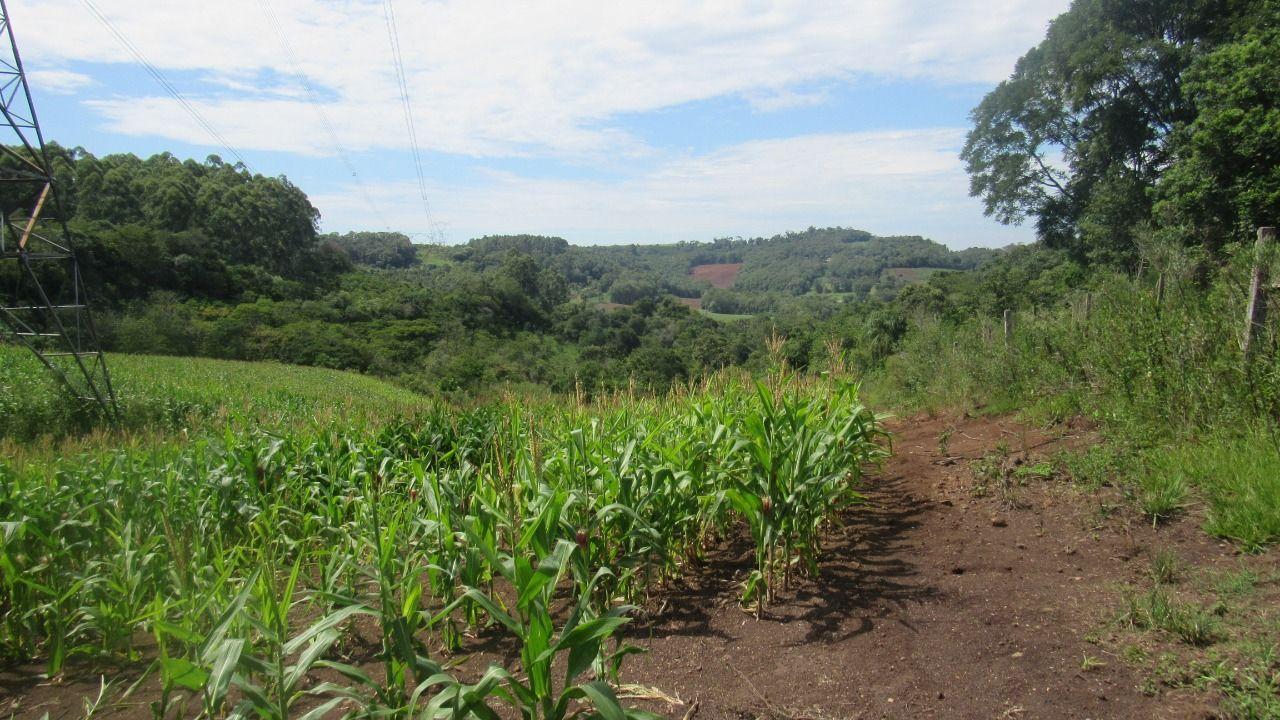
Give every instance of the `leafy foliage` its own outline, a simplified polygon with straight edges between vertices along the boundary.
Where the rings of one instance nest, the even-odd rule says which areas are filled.
[[[1266,79],[1273,64],[1264,49],[1264,31],[1248,31],[1249,26],[1274,27],[1276,9],[1270,0],[1230,3],[1207,0],[1124,2],[1112,0],[1075,0],[1068,11],[1053,21],[1045,39],[1020,59],[1011,77],[989,93],[975,110],[963,154],[971,179],[971,193],[982,198],[988,214],[1007,224],[1034,218],[1039,235],[1049,246],[1068,250],[1075,257],[1124,264],[1135,261],[1139,232],[1152,219],[1154,191],[1172,171],[1170,199],[1200,184],[1199,198],[1189,201],[1200,209],[1189,217],[1203,232],[1191,234],[1213,249],[1220,248],[1240,226],[1230,222],[1237,210],[1222,218],[1221,196],[1215,204],[1207,187],[1248,180],[1250,171],[1211,149],[1236,142],[1231,136],[1243,101],[1254,115],[1265,112]],[[1266,121],[1247,132],[1260,139],[1273,132]]]

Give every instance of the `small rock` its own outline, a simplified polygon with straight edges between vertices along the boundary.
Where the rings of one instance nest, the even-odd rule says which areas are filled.
[[[996,516],[998,517],[992,517],[991,522],[992,527],[1007,527],[1007,522],[1003,518]]]

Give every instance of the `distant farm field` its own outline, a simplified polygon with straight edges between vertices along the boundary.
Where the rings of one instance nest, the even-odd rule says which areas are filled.
[[[751,319],[755,315],[745,314],[737,314],[719,313],[703,310],[702,313],[707,316],[718,321],[725,322],[733,322]]]
[[[714,287],[720,289],[726,289],[731,287],[742,267],[743,263],[720,263],[716,264],[705,264],[692,267],[690,273],[691,277],[709,282]]]

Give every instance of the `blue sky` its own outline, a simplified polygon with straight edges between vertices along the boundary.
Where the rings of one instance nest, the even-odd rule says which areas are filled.
[[[258,173],[287,176],[311,195],[326,230],[397,229],[418,238],[457,243],[482,234],[522,232],[559,235],[575,243],[663,242],[772,234],[810,226],[845,225],[883,234],[923,234],[953,247],[996,246],[1033,239],[1030,228],[1005,228],[984,217],[957,158],[970,110],[1067,6],[1066,0],[991,0],[980,8],[959,0],[913,1],[636,3],[373,0],[45,0],[12,3],[11,14],[47,137],[94,152],[173,153],[184,158],[231,154],[165,92],[89,9],[96,6]],[[427,206],[422,203],[390,41],[387,11],[393,12],[423,165]]]

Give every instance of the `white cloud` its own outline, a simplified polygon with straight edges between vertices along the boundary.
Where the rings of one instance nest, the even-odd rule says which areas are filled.
[[[745,94],[745,98],[752,108],[759,112],[771,112],[785,109],[821,105],[829,99],[830,93],[825,90],[819,90],[806,92],[783,88],[752,91]]]
[[[644,112],[709,98],[740,94],[762,110],[822,101],[821,95],[787,89],[798,84],[863,77],[992,82],[1008,73],[1014,59],[1042,35],[1046,21],[1065,8],[1066,0],[989,0],[978,12],[968,0],[893,2],[871,0],[754,2],[749,0],[717,0],[696,4],[675,0],[653,0],[641,3],[602,3],[589,0],[401,2],[395,5],[409,82],[423,143],[430,149],[476,156],[542,155],[590,157],[644,152],[638,141],[609,123],[620,114]],[[288,61],[260,0],[95,0],[97,4],[153,63],[167,70],[189,70],[222,80],[223,91],[191,99],[236,147],[323,154],[333,151],[315,112],[277,79],[305,73],[325,96],[325,108],[348,148],[405,147],[406,140],[380,0],[270,0],[300,64],[296,70]],[[46,62],[132,62],[132,58],[77,0],[45,0],[23,7],[20,31],[27,53]],[[209,143],[173,100],[147,87],[147,99],[98,98],[94,106],[117,132]]]
[[[652,171],[618,181],[533,179],[510,173],[491,172],[484,183],[440,185],[429,188],[438,217],[452,243],[480,234],[531,232],[563,236],[575,243],[647,242],[709,239],[720,236],[768,235],[811,225],[841,225],[862,228],[880,234],[923,234],[957,249],[974,245],[999,246],[1031,239],[1026,229],[999,227],[982,217],[980,204],[966,195],[967,182],[957,154],[964,129],[951,129],[829,134],[750,142],[702,155],[669,160]],[[371,191],[395,228],[427,230],[412,183],[374,186]],[[312,197],[326,211],[325,228],[339,230],[374,226],[358,193],[348,190]]]
[[[94,84],[93,78],[84,74],[66,70],[50,69],[48,70],[35,70],[27,73],[29,83],[43,91],[58,94],[71,94]]]

